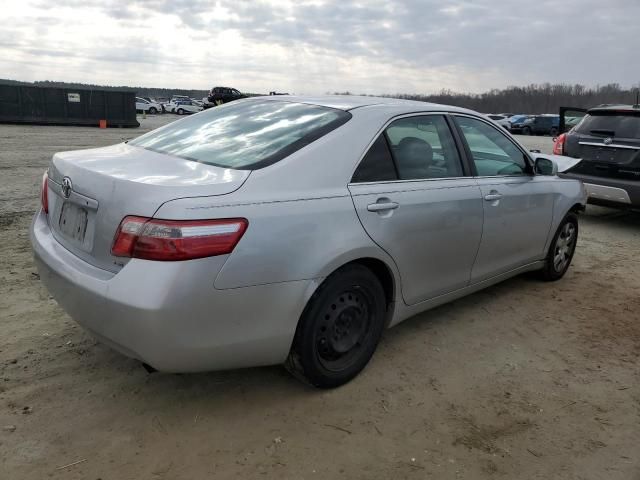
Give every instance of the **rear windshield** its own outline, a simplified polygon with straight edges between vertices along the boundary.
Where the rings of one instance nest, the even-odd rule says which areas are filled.
[[[340,110],[313,105],[282,101],[250,100],[235,102],[213,108],[148,133],[129,142],[132,145],[198,162],[234,169],[257,169],[275,163],[348,121],[351,117],[350,113]]]
[[[631,112],[626,114],[618,112],[592,112],[584,117],[581,123],[576,127],[576,131],[583,134],[608,136],[626,138],[635,138],[640,139],[640,113]]]

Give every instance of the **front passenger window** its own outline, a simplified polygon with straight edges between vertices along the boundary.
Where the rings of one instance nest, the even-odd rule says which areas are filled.
[[[468,117],[456,117],[456,118],[471,153],[478,176],[527,175],[527,163],[524,153],[502,133],[492,126],[482,121]]]

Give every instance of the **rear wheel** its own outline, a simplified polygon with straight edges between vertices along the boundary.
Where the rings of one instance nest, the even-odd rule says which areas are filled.
[[[307,305],[298,325],[291,351],[285,365],[288,370],[297,377],[317,387],[324,388],[331,388],[339,386],[354,378],[366,365],[373,354],[383,331],[385,322],[386,302],[383,287],[375,275],[366,267],[354,264],[346,266],[330,275],[314,294]]]
[[[530,127],[523,127],[522,130],[522,134],[525,135],[531,135],[532,131],[531,131]]]
[[[177,111],[178,116],[179,115],[182,115],[186,112],[181,108],[180,107]]]
[[[149,113],[151,114],[155,114],[157,113],[157,109],[154,107],[150,107],[149,109]]]
[[[578,235],[578,219],[576,213],[570,212],[565,217],[558,228],[549,249],[544,267],[541,272],[542,279],[549,281],[553,281],[561,279],[568,269],[572,260],[576,247]]]
[[[556,127],[552,127],[550,131],[550,135],[556,137],[558,133],[558,129]]]

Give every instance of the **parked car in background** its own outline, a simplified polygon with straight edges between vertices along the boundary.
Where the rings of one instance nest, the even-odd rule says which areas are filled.
[[[385,329],[416,314],[520,274],[536,270],[544,281],[559,280],[570,266],[578,237],[577,215],[586,200],[581,182],[558,178],[556,157],[530,153],[505,131],[481,114],[457,107],[386,98],[265,96],[220,106],[112,147],[55,153],[43,178],[40,208],[31,225],[31,239],[41,280],[67,312],[99,340],[159,370],[177,372],[212,370],[284,363],[297,376],[318,387],[336,387],[355,377],[368,363]],[[558,156],[559,162],[575,164],[577,160]]]
[[[166,111],[166,107],[165,105],[170,101],[168,97],[155,97],[153,100],[157,103],[162,107],[162,111],[164,112]]]
[[[224,87],[215,87],[211,89],[208,98],[208,100],[211,104],[218,105],[226,103],[243,98],[247,97],[238,90],[234,88]]]
[[[189,99],[190,100],[182,100],[172,101],[170,105],[170,112],[180,115],[200,112],[200,111],[204,110],[202,106],[198,105]]]
[[[526,115],[521,114],[517,115],[513,115],[513,116],[509,118],[510,127],[509,129],[511,133],[520,133],[520,131],[523,125],[525,120],[530,117],[530,115]]]
[[[525,135],[550,135],[554,136],[558,134],[559,128],[559,115],[536,115],[525,119],[520,128],[521,133]]]
[[[510,129],[510,123],[508,118],[502,115],[494,114],[487,114],[486,116],[490,119],[497,123],[504,128],[508,130]]]
[[[555,140],[554,153],[582,159],[579,163],[562,175],[566,178],[582,179],[588,193],[590,203],[608,206],[640,208],[640,105],[609,105],[593,108],[589,110],[570,108],[561,109],[564,125],[570,126],[577,119],[581,120]]]
[[[188,101],[192,100],[187,96],[179,95],[173,95],[170,100],[163,104],[163,107],[166,112],[175,113],[175,107],[178,101]]]
[[[202,101],[202,105],[204,109],[207,109],[215,106],[216,105],[210,102],[209,103],[208,97],[203,97]]]
[[[136,110],[152,114],[155,114],[163,111],[163,108],[161,104],[154,102],[142,97],[136,97]]]

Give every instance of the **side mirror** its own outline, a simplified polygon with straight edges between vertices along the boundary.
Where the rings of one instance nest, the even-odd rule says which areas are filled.
[[[539,157],[535,159],[534,169],[536,174],[549,176],[553,176],[557,175],[558,169],[557,164],[552,160],[543,157]]]

